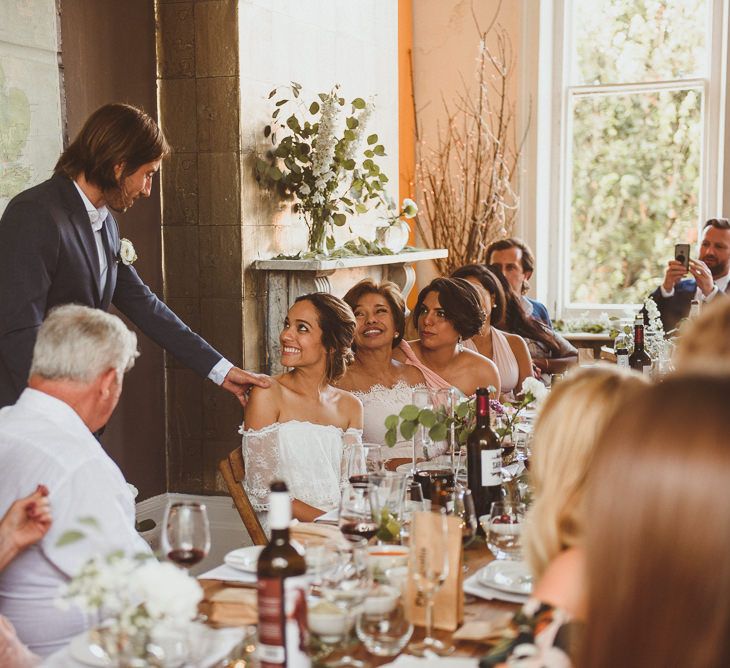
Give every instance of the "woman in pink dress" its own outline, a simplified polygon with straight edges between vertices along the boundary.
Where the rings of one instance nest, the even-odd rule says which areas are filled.
[[[518,335],[505,332],[498,329],[505,318],[505,296],[500,279],[482,265],[470,264],[462,267],[453,272],[452,277],[465,279],[474,285],[479,293],[486,316],[485,322],[480,332],[464,342],[463,346],[476,351],[494,361],[500,372],[502,395],[519,394],[524,378],[532,377],[532,361],[528,347],[523,338]]]

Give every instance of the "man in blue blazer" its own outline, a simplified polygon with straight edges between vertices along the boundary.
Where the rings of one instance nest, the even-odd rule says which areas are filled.
[[[678,326],[678,322],[689,314],[691,302],[696,299],[701,303],[710,302],[719,295],[726,295],[730,276],[730,222],[726,219],[712,218],[705,223],[698,261],[690,258],[688,271],[682,263],[672,258],[668,263],[663,283],[651,295],[659,309],[665,332],[669,332]],[[689,271],[691,278],[684,278]]]
[[[116,222],[109,210],[125,211],[140,197],[149,197],[152,180],[169,148],[161,131],[153,119],[137,108],[122,104],[107,104],[91,115],[78,135],[60,157],[50,179],[17,195],[9,202],[0,222],[0,407],[14,403],[26,385],[37,331],[49,310],[61,304],[76,303],[107,310],[112,303],[142,331],[187,366],[236,395],[244,403],[251,385],[269,386],[267,377],[237,368],[188,327],[147,287],[131,264],[137,256],[128,240],[121,240]]]

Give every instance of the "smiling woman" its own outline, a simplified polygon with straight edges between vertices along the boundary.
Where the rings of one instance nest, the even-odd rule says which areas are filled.
[[[413,387],[425,387],[423,373],[415,367],[393,359],[393,350],[402,340],[405,327],[405,304],[402,296],[396,285],[390,282],[376,283],[370,279],[364,279],[351,288],[344,297],[344,301],[352,308],[357,324],[352,347],[356,358],[336,385],[353,393],[362,402],[364,409],[363,439],[368,442],[385,444],[385,418],[411,402]],[[400,453],[390,452],[396,456]]]
[[[293,500],[292,512],[298,520],[310,521],[322,513],[335,509],[339,501],[342,478],[341,460],[344,444],[362,441],[362,406],[355,396],[331,385],[342,376],[352,355],[350,348],[355,330],[355,320],[347,304],[330,294],[313,293],[299,297],[289,310],[280,334],[281,360],[291,370],[273,378],[270,388],[257,388],[252,391],[245,413],[243,452],[246,473],[244,487],[265,528],[270,480],[277,479],[285,481]]]

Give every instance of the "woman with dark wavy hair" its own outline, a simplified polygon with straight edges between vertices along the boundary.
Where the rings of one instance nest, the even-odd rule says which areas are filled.
[[[281,361],[290,370],[273,378],[270,388],[255,388],[251,393],[245,412],[243,450],[246,473],[244,487],[264,526],[268,502],[269,484],[272,479],[285,480],[293,500],[293,516],[300,520],[307,521],[338,507],[342,478],[341,462],[344,444],[360,442],[362,433],[363,415],[361,402],[350,393],[332,385],[343,376],[352,356],[351,349],[356,323],[349,306],[341,300],[327,293],[312,293],[298,298],[289,310],[280,335]]]
[[[463,278],[437,278],[420,291],[413,313],[413,321],[418,331],[419,339],[408,343],[403,342],[396,352],[396,358],[423,369],[429,386],[438,386],[426,371],[440,379],[443,385],[455,387],[467,396],[473,395],[478,387],[494,386],[498,397],[501,387],[499,372],[494,362],[471,350],[462,349],[461,342],[474,336],[483,326],[485,319],[479,295],[475,287]]]
[[[499,278],[503,285],[505,297],[505,313],[502,328],[507,332],[521,336],[526,342],[534,364],[540,372],[549,374],[562,373],[571,366],[577,364],[578,358],[578,352],[564,337],[549,328],[540,320],[525,313],[521,298],[514,293],[507,280],[496,265],[489,265],[488,269]]]
[[[506,304],[504,291],[500,279],[482,264],[469,264],[461,267],[452,273],[452,278],[463,278],[475,286],[479,294],[486,317],[484,324],[479,332],[464,342],[464,346],[494,361],[500,373],[503,394],[519,393],[524,379],[532,376],[532,361],[526,342],[518,335],[501,331],[500,327],[504,319]]]

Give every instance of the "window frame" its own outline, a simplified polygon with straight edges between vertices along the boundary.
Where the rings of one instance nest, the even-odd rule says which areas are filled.
[[[579,97],[603,92],[607,94],[702,88],[702,114],[701,179],[697,225],[698,235],[705,220],[722,215],[724,189],[730,189],[730,177],[725,166],[726,150],[724,143],[728,119],[728,21],[730,0],[708,0],[708,23],[710,38],[707,78],[697,78],[651,82],[592,85],[570,85],[572,6],[573,0],[540,0],[537,13],[534,0],[523,0],[523,44],[538,43],[535,55],[525,55],[522,68],[522,98],[529,100],[534,113],[524,154],[520,185],[522,201],[518,231],[535,250],[539,262],[533,281],[536,297],[545,302],[555,318],[572,318],[588,312],[589,317],[605,313],[622,316],[626,310],[636,309],[636,304],[596,304],[574,303],[570,301],[570,274],[571,201],[572,102]],[[657,286],[662,279],[657,275]]]

